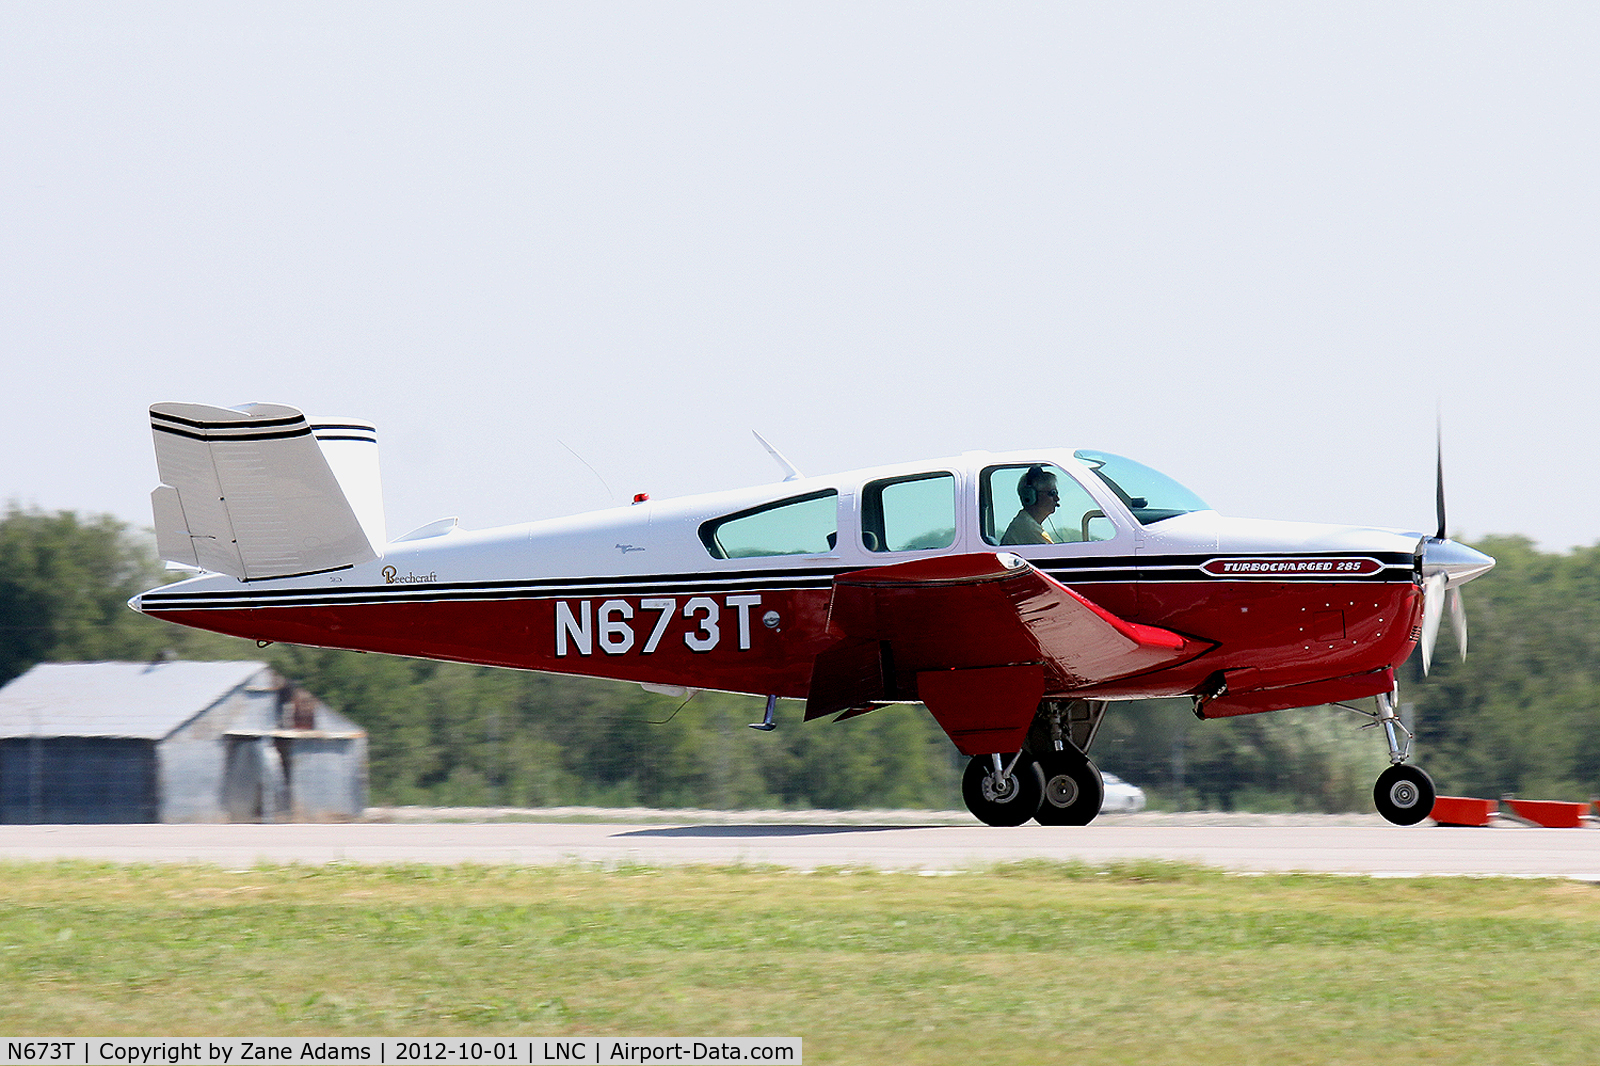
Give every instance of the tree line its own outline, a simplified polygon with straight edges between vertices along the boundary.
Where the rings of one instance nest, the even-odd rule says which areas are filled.
[[[537,806],[577,804],[728,808],[960,808],[959,778],[965,762],[922,707],[893,706],[844,723],[802,723],[798,702],[780,701],[776,732],[746,729],[764,710],[759,699],[712,693],[676,700],[621,683],[284,645],[260,649],[252,642],[188,629],[135,614],[125,601],[165,578],[147,535],[109,517],[12,508],[0,520],[0,685],[41,661],[143,660],[158,657],[264,660],[364,727],[369,734],[370,790],[374,804]],[[1444,793],[1582,799],[1600,791],[1600,546],[1559,554],[1539,552],[1525,537],[1495,537],[1473,545],[1498,559],[1498,569],[1465,591],[1472,652],[1464,663],[1442,650],[1426,680],[1411,660],[1402,671],[1401,702],[1410,705],[1418,756]],[[1384,740],[1350,712],[1323,707],[1207,722],[1195,720],[1186,699],[1113,704],[1093,749],[1097,764],[1142,786],[1160,806],[1334,811],[1370,809],[1370,785],[1387,760]]]

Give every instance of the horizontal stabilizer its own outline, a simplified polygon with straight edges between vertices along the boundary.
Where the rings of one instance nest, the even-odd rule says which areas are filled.
[[[371,424],[347,420],[314,426],[301,411],[284,405],[256,404],[230,409],[187,403],[158,403],[149,409],[161,484],[151,495],[159,550],[163,559],[248,580],[288,576],[343,568],[379,558],[384,541],[381,498],[377,482],[376,434]]]

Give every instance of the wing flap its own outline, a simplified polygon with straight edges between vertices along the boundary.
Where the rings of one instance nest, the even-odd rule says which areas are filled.
[[[350,566],[375,559],[379,554],[329,465],[305,416],[297,408],[261,403],[231,410],[191,403],[162,403],[151,406],[151,423],[162,486],[152,496],[162,557],[245,580],[289,576]]]
[[[1022,664],[1010,666],[924,672],[918,676],[919,692],[926,706],[964,755],[1019,750],[1045,691],[1044,670],[1037,664]]]

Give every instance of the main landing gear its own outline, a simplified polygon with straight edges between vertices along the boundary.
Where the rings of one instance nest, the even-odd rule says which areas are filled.
[[[1040,804],[1044,785],[1038,764],[1025,749],[1007,757],[997,754],[974,756],[963,775],[962,788],[963,798],[969,810],[984,823],[993,826],[1019,826],[1034,816]]]
[[[1014,753],[974,755],[963,776],[962,793],[969,810],[981,821],[992,826],[1017,826],[1031,819],[1045,825],[1088,825],[1099,813],[1105,791],[1101,774],[1086,753],[1104,713],[1104,701],[1062,701],[1044,700],[1022,749]]]
[[[1376,712],[1370,712],[1344,704],[1336,705],[1373,719],[1369,726],[1382,727],[1389,747],[1391,766],[1378,777],[1373,793],[1376,809],[1385,819],[1396,825],[1408,826],[1418,824],[1430,815],[1436,798],[1436,789],[1430,776],[1419,767],[1407,765],[1413,735],[1396,714],[1397,691],[1376,696]]]
[[[1099,813],[1104,797],[1104,785],[1100,771],[1086,755],[1070,745],[1064,751],[1051,753],[1039,761],[1041,776],[1044,781],[1042,800],[1034,815],[1035,820],[1044,825],[1088,825]]]

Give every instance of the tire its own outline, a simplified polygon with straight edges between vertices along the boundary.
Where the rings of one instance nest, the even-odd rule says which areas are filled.
[[[998,781],[993,771],[993,758],[989,755],[978,755],[973,757],[963,775],[962,794],[969,811],[989,826],[1019,826],[1033,817],[1040,804],[1043,782],[1037,764],[1025,751],[1018,758],[1010,774]],[[1009,756],[1002,756],[1002,764],[1009,761]]]
[[[1407,826],[1418,824],[1430,815],[1436,796],[1435,786],[1427,773],[1416,766],[1396,765],[1383,772],[1374,786],[1374,800],[1378,813],[1393,824]]]
[[[1090,824],[1100,812],[1104,797],[1104,783],[1098,768],[1085,756],[1074,750],[1050,753],[1040,761],[1041,777],[1044,783],[1041,802],[1034,816],[1040,824],[1081,826]]]

